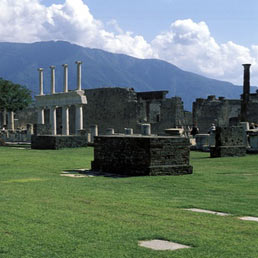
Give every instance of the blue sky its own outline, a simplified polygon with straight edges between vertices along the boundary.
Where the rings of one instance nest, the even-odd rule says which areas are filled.
[[[143,35],[147,40],[151,40],[160,32],[166,30],[173,21],[180,19],[186,19],[190,18],[196,22],[205,21],[209,27],[212,34],[220,44],[227,41],[233,41],[239,44],[249,47],[254,44],[258,44],[258,33],[254,33],[258,30],[258,1],[256,0],[169,0],[83,0],[84,3],[87,4],[94,17],[104,22],[115,19],[123,30],[131,31],[137,34]],[[49,6],[54,3],[64,3],[64,0],[41,0],[42,3]]]
[[[215,79],[230,81],[236,84],[242,84],[242,63],[251,63],[251,81],[252,85],[258,85],[258,35],[257,31],[258,25],[258,0],[252,0],[155,0],[18,0],[0,1],[0,40],[8,42],[30,42],[52,40],[65,40],[85,47],[98,48],[115,53],[121,53],[140,58],[157,58],[171,63],[182,69],[200,74]]]

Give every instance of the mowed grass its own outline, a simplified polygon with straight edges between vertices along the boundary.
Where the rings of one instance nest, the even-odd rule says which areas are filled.
[[[116,178],[99,176],[86,178],[73,178],[60,176],[61,171],[82,168],[90,168],[90,162],[93,158],[93,148],[64,149],[56,151],[44,150],[17,149],[8,147],[0,147],[0,257],[52,257],[159,257],[194,257],[198,258],[213,257],[258,257],[258,222],[240,221],[238,216],[258,216],[258,156],[254,155],[238,158],[225,158],[209,159],[209,153],[191,152],[191,164],[194,168],[193,175],[179,176],[139,177]],[[162,239],[192,246],[194,248],[172,251],[156,251],[138,246],[138,240]],[[190,207],[226,212],[233,215],[225,217],[183,210]]]

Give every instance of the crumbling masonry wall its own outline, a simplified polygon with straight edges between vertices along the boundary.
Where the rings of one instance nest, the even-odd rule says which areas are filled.
[[[208,99],[198,98],[193,104],[193,122],[197,124],[201,133],[208,133],[209,128],[212,122],[220,126],[225,126],[229,125],[229,121],[234,118],[238,118],[240,114],[241,105],[241,101],[232,99],[226,99],[222,97],[216,98],[216,96],[208,96]]]
[[[116,132],[124,133],[124,128],[133,128],[135,133],[140,133],[140,125],[143,123],[151,123],[152,133],[157,134],[164,134],[164,129],[172,127],[190,125],[192,121],[189,121],[189,112],[185,112],[181,98],[175,97],[167,99],[166,97],[167,91],[141,92],[135,92],[134,89],[128,88],[122,88],[117,87],[113,88],[108,88],[88,89],[84,91],[87,97],[88,103],[83,109],[84,115],[84,128],[88,130],[91,124],[98,124],[100,134],[104,134],[107,127],[108,128],[114,128]]]

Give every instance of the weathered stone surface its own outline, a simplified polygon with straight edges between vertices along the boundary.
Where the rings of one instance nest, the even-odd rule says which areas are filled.
[[[251,221],[253,221],[258,222],[258,217],[246,216],[242,217],[239,217],[240,220]]]
[[[246,147],[244,146],[219,146],[217,147],[210,147],[210,156],[213,157],[222,157],[245,156],[246,154]]]
[[[87,136],[43,136],[32,135],[31,140],[31,148],[34,149],[54,149],[69,148],[82,147],[86,147],[87,145]]]
[[[92,170],[101,171],[133,176],[150,175],[173,175],[188,174],[192,173],[192,166],[189,165],[189,155],[190,151],[189,146],[189,141],[187,138],[179,137],[154,136],[118,135],[114,135],[112,136],[101,136],[95,137],[94,156],[94,160],[92,163]]]
[[[195,212],[202,213],[212,214],[220,216],[227,216],[231,214],[228,213],[220,212],[208,210],[201,209],[195,208],[191,208],[187,209],[184,210],[186,210]]]
[[[216,142],[215,147],[211,147],[210,150],[210,155],[212,158],[217,157],[238,156],[245,156],[246,154],[246,150],[244,134],[244,128],[241,126],[232,126],[230,127],[217,127],[216,130]]]
[[[139,246],[145,247],[148,248],[155,250],[175,250],[185,248],[192,248],[189,246],[184,245],[169,241],[163,240],[155,239],[153,240],[143,241],[139,241]]]
[[[221,97],[217,98],[214,96],[208,96],[208,99],[198,98],[193,104],[193,120],[197,125],[200,130],[200,133],[208,133],[209,127],[213,123],[220,125],[229,125],[230,118],[231,119],[239,116],[241,104],[240,98],[239,100],[230,99],[226,99]]]
[[[51,125],[49,124],[34,124],[34,135],[51,135]]]

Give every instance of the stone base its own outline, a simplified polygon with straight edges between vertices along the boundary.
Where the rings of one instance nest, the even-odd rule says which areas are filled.
[[[186,166],[180,165],[167,165],[161,166],[163,165],[157,166],[142,167],[135,168],[137,167],[129,167],[116,169],[112,168],[112,172],[109,166],[105,166],[107,165],[100,164],[94,161],[92,161],[91,166],[92,170],[107,173],[112,173],[121,175],[132,176],[152,176],[173,175],[181,175],[192,174],[193,172],[193,167],[189,165],[184,165]]]
[[[48,135],[40,136],[32,135],[31,140],[31,148],[34,149],[56,149],[67,148],[86,147],[87,145],[87,136],[52,136]]]
[[[190,144],[188,139],[183,137],[161,136],[114,135],[110,136],[98,136],[94,138],[94,160],[91,164],[91,169],[94,171],[107,172],[127,176],[133,176],[178,175],[191,174],[193,170],[192,166],[189,165]]]
[[[246,154],[246,147],[244,146],[221,146],[217,147],[211,147],[210,150],[210,156],[211,158],[220,157],[226,157],[241,156],[245,156]]]
[[[153,166],[149,167],[149,174],[147,174],[151,176],[166,175],[179,175],[192,174],[193,172],[193,167],[189,165],[166,165],[162,166]]]

